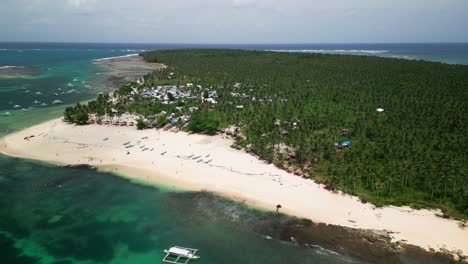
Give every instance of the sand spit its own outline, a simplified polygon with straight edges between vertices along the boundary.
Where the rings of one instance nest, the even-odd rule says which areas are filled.
[[[139,131],[132,127],[120,127],[100,125],[77,126],[64,123],[58,118],[7,136],[0,141],[0,152],[7,155],[44,161],[62,165],[88,164],[102,170],[113,172],[130,178],[192,190],[203,190],[217,193],[229,198],[244,201],[252,205],[276,211],[276,205],[281,204],[283,212],[317,222],[353,228],[377,230],[389,234],[392,240],[418,246],[428,250],[455,252],[460,255],[468,255],[468,228],[462,228],[460,222],[436,216],[436,210],[415,210],[408,207],[391,207],[377,208],[370,204],[363,204],[356,197],[328,191],[311,180],[306,180],[283,171],[247,153],[230,148],[231,140],[220,136],[210,136],[154,130]]]
[[[168,66],[158,63],[148,63],[144,61],[143,57],[136,54],[131,54],[131,55],[108,58],[99,59],[94,61],[95,64],[104,67],[107,71],[99,74],[98,77],[105,78],[109,78],[115,88],[119,86],[135,80],[147,74],[167,67]]]

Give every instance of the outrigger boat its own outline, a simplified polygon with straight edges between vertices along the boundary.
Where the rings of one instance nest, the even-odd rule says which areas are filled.
[[[166,254],[162,261],[167,263],[180,264],[186,264],[191,260],[195,260],[200,258],[199,256],[195,255],[198,250],[198,249],[189,248],[177,246],[175,246],[168,249],[163,250]]]

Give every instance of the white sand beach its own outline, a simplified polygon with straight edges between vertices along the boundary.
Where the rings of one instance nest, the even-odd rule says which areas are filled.
[[[59,119],[55,119],[10,135],[0,140],[0,152],[7,155],[49,162],[62,165],[90,164],[101,170],[110,171],[130,178],[192,190],[204,190],[213,192],[263,208],[275,211],[277,203],[282,206],[281,212],[310,219],[313,221],[355,228],[369,229],[389,232],[395,241],[401,241],[427,249],[455,251],[468,256],[468,228],[462,228],[458,221],[437,217],[434,210],[415,210],[408,207],[391,207],[377,208],[370,204],[363,204],[356,197],[328,191],[313,181],[292,175],[243,151],[232,149],[230,140],[221,136],[210,136],[171,132],[153,129],[140,131],[133,127],[121,127],[101,125],[78,126],[66,124]]]

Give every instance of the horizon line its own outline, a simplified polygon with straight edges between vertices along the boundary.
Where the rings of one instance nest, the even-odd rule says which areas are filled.
[[[122,44],[145,45],[342,45],[344,44],[351,45],[392,44],[468,44],[468,42],[296,42],[298,43],[291,42],[279,43],[281,42],[273,43],[262,43],[258,42],[252,43],[239,43],[219,42],[205,43],[197,42],[193,43],[189,42],[88,42],[80,41],[76,42],[60,41],[0,41],[0,43],[8,43],[12,44],[19,43],[24,44],[24,43],[47,44]]]

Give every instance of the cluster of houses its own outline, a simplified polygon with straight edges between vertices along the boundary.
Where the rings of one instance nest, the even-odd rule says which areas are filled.
[[[212,108],[218,104],[218,93],[213,87],[208,88],[201,85],[190,83],[174,85],[165,85],[153,86],[146,83],[144,79],[138,79],[131,89],[129,93],[121,96],[112,98],[113,104],[117,103],[123,99],[133,101],[142,100],[147,100],[164,105],[179,105],[178,102],[184,102],[185,107],[175,107],[176,111],[174,111],[174,107],[170,107],[165,110],[171,113],[162,112],[148,117],[144,120],[148,125],[148,127],[153,127],[160,126],[157,121],[161,122],[159,117],[163,114],[166,119],[168,126],[174,126],[181,127],[190,121],[190,117],[198,108],[200,102]],[[277,95],[270,95],[259,98],[246,93],[254,92],[253,88],[244,87],[242,83],[236,83],[232,86],[235,90],[228,93],[234,100],[225,102],[231,105],[236,109],[241,110],[249,106],[249,101],[261,103],[270,103],[277,99]],[[297,123],[293,123],[293,128],[297,128]],[[191,101],[194,103],[185,104]],[[223,86],[218,87],[223,89]]]
[[[219,102],[217,101],[218,95],[215,89],[205,88],[200,85],[195,85],[191,83],[176,85],[167,85],[148,87],[145,86],[143,81],[137,80],[138,86],[136,87],[132,87],[130,93],[124,97],[134,102],[137,97],[150,100],[163,105],[167,105],[174,104],[181,100],[184,102],[191,100],[199,100],[211,107],[213,107]],[[196,105],[187,105],[187,107],[175,107],[176,112],[169,113],[162,111],[157,114],[149,116],[144,119],[148,128],[157,127],[160,125],[157,121],[160,116],[164,116],[168,122],[163,128],[172,127],[182,127],[190,121],[190,115],[200,109]],[[112,98],[113,103],[117,103],[122,98]]]
[[[179,100],[191,99],[192,100],[200,99],[202,103],[205,103],[212,107],[216,106],[218,103],[218,96],[217,91],[211,88],[202,87],[201,85],[195,85],[191,83],[175,85],[167,85],[151,87],[144,87],[144,82],[141,80],[137,81],[139,87],[133,87],[130,95],[130,100],[134,100],[133,96],[138,96],[158,102],[165,105],[175,103]],[[269,96],[260,99],[241,92],[230,92],[231,97],[236,98],[251,100],[252,102],[269,103],[273,102],[273,98]],[[233,106],[237,109],[245,109],[245,104],[236,104]],[[243,85],[240,83],[236,83],[232,86],[235,88],[239,88]],[[228,100],[227,104],[232,104],[234,103]],[[253,88],[249,90],[253,93]]]
[[[204,88],[200,85],[193,86],[193,83],[188,83],[183,85],[168,85],[145,88],[132,88],[131,95],[133,96],[137,95],[146,98],[156,100],[162,104],[174,104],[177,100],[186,99],[199,99],[212,105],[217,105],[217,94],[215,90],[211,90],[207,88]]]

